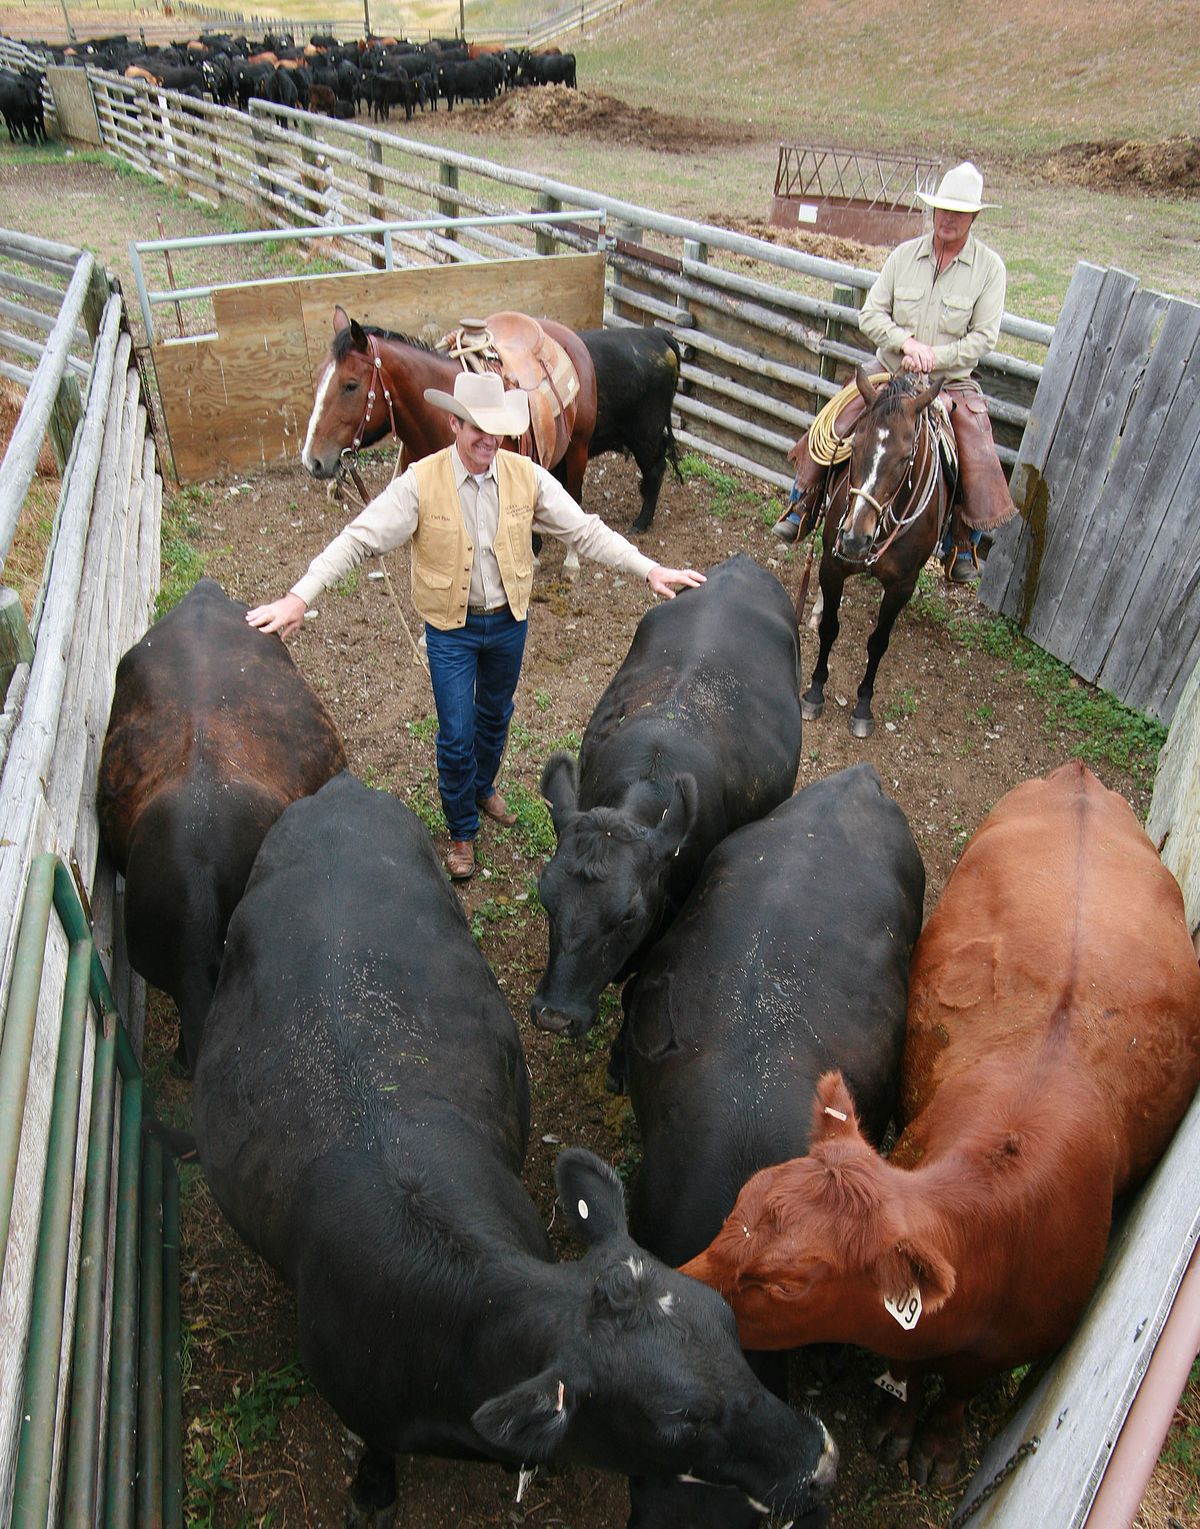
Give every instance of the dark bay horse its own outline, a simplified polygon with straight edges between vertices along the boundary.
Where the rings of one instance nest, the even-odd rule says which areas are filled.
[[[449,393],[461,368],[458,361],[416,340],[372,327],[367,330],[338,307],[334,310],[334,338],[317,377],[315,401],[302,452],[303,465],[317,479],[331,479],[339,474],[344,452],[375,444],[394,431],[403,445],[400,469],[451,444],[453,437],[446,411],[424,399],[424,389],[433,388]],[[581,384],[573,428],[559,459],[547,464],[579,503],[589,444],[596,418],[596,381],[588,350],[575,332],[547,319],[541,326],[567,353]]]
[[[877,622],[867,642],[868,661],[849,723],[851,734],[865,739],[875,730],[871,706],[877,668],[888,646],[893,624],[913,593],[919,573],[935,547],[953,493],[945,478],[936,430],[928,411],[942,384],[921,386],[906,372],[877,388],[860,366],[855,381],[867,406],[857,425],[847,463],[829,472],[823,523],[823,547],[819,577],[823,606],[819,628],[819,653],[808,691],[802,696],[802,716],[810,721],[822,716],[829,655],[839,632],[839,608],[846,577],[868,573],[883,585]]]

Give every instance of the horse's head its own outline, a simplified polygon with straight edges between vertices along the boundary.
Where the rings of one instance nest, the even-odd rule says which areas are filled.
[[[372,444],[388,434],[391,427],[390,409],[383,392],[381,369],[375,365],[379,351],[373,350],[368,333],[339,306],[334,309],[334,339],[317,375],[314,404],[302,451],[302,464],[318,480],[336,476],[343,451]]]
[[[851,560],[864,558],[872,546],[891,506],[911,489],[922,414],[941,390],[941,381],[920,388],[910,373],[900,372],[878,389],[862,367],[857,368],[856,383],[868,407],[857,426],[852,442],[847,485],[847,507],[839,528],[834,551]]]

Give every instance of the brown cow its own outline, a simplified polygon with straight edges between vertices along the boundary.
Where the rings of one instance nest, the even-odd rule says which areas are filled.
[[[163,83],[162,79],[154,74],[144,67],[139,65],[130,65],[124,70],[123,77],[127,79],[138,79],[156,87],[161,87]]]
[[[344,749],[333,720],[302,678],[283,645],[247,626],[244,604],[230,600],[212,579],[203,579],[123,657],[118,667],[109,724],[99,767],[98,802],[101,831],[117,869],[126,877],[125,924],[130,962],[148,981],[172,995],[180,1012],[183,1060],[194,1067],[221,960],[226,930],[266,831],[288,804],[314,791],[347,765]]]
[[[876,1437],[892,1460],[909,1453],[911,1475],[944,1483],[956,1473],[965,1403],[987,1378],[1053,1351],[1068,1337],[1094,1286],[1105,1251],[1114,1196],[1136,1185],[1160,1156],[1200,1082],[1200,978],[1178,887],[1125,803],[1076,762],[1009,792],[969,843],[920,939],[912,962],[903,1085],[906,1128],[887,1162],[864,1140],[840,1073],[827,1073],[818,1083],[810,1154],[752,1177],[711,1246],[683,1268],[730,1298],[746,1348],[788,1348],[819,1341],[851,1341],[889,1357],[894,1379],[916,1378],[906,1398],[886,1402]],[[923,1373],[937,1369],[947,1390],[917,1432]]]

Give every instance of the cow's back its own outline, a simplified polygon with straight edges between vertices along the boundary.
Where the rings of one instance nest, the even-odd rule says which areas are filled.
[[[244,782],[275,797],[280,811],[288,802],[313,791],[346,765],[344,749],[332,718],[299,673],[281,641],[265,638],[245,622],[246,606],[227,597],[215,581],[204,578],[124,655],[118,667],[108,728],[101,757],[98,798],[101,827],[119,870],[124,871],[138,817],[159,792],[204,767],[214,778],[233,784]]]
[[[726,820],[716,837],[767,812],[791,793],[800,761],[799,634],[791,601],[777,577],[741,553],[707,571],[706,584],[647,611],[639,623],[626,659],[600,698],[585,731],[580,752],[579,807],[619,804],[633,781],[686,770],[696,778],[704,805],[722,809]]]
[[[1093,1084],[1097,1111],[1107,1112],[1118,1147],[1115,1192],[1138,1180],[1158,1157],[1200,1080],[1200,977],[1178,886],[1122,797],[1108,790],[1083,766],[1073,761],[1043,779],[1026,782],[1003,798],[968,845],[918,943],[913,963],[904,1085],[905,1118],[917,1117],[937,1091],[987,1060],[1006,1056],[1043,1066],[1060,1064]]]
[[[343,773],[284,812],[265,838],[244,896],[229,926],[226,953],[208,1020],[193,1093],[197,1142],[218,1203],[244,1238],[296,1283],[306,1224],[332,1207],[312,1205],[308,1187],[349,1171],[352,1183],[387,1186],[389,1153],[409,1164],[492,1162],[514,1185],[523,1160],[528,1130],[527,1078],[516,1025],[439,864],[428,834],[408,807]]]
[[[864,1127],[878,1142],[894,1112],[898,1092],[910,952],[920,930],[925,870],[901,809],[884,795],[874,767],[862,763],[809,786],[761,820],[730,835],[710,855],[696,889],[628,992],[627,1064],[631,1096],[643,1138],[643,1164],[634,1199],[633,1234],[666,1261],[677,1265],[701,1250],[716,1233],[744,1182],[760,1168],[807,1152],[816,1079],[835,1067],[847,1077]]]

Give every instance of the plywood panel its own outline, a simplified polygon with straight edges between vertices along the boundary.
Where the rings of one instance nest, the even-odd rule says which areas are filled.
[[[600,254],[491,262],[469,265],[311,278],[301,284],[300,301],[311,348],[321,354],[331,338],[333,308],[338,304],[361,323],[376,324],[430,343],[457,325],[463,317],[480,317],[506,309],[552,318],[577,330],[602,326],[604,259]]]
[[[85,70],[77,67],[51,66],[46,71],[48,83],[53,94],[59,135],[74,141],[100,146],[102,140],[89,80]]]
[[[509,308],[555,319],[577,329],[599,327],[603,320],[604,258],[600,254],[309,278],[292,282],[248,284],[219,290],[212,298],[218,336],[155,345],[153,354],[178,476],[183,482],[201,479],[218,470],[250,468],[295,458],[301,448],[312,405],[312,374],[328,346],[334,305],[341,304],[354,318],[432,341],[463,319]]]
[[[299,307],[298,282],[227,290],[213,296],[219,328],[218,337],[158,344],[153,352],[177,473],[182,481],[201,479],[220,469],[239,469],[282,461],[298,456],[311,407],[311,365]]]

